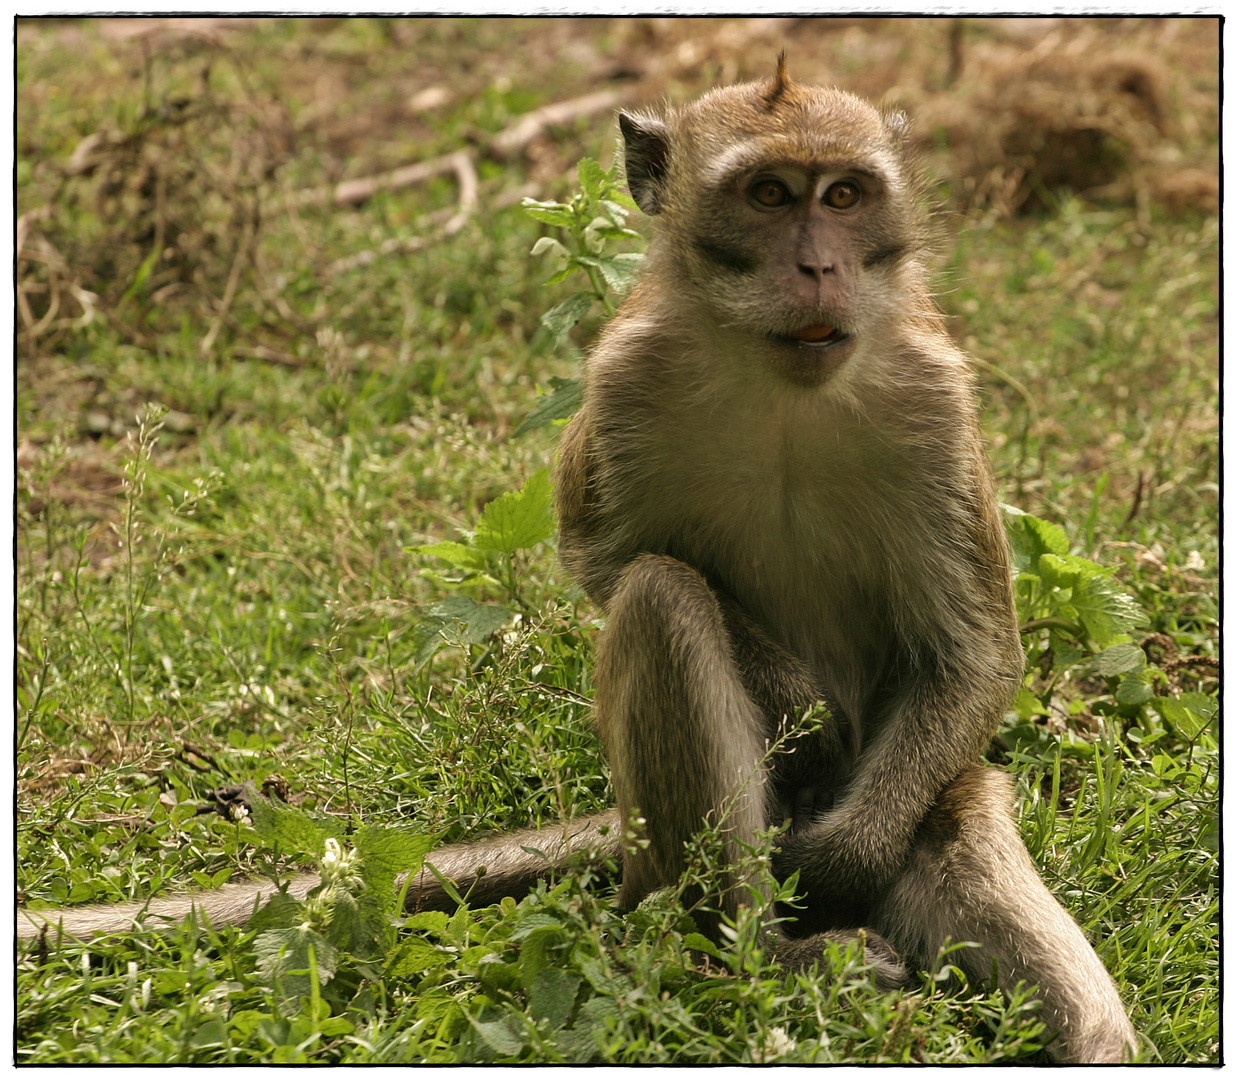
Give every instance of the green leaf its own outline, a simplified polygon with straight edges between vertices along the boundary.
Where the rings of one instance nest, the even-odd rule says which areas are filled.
[[[397,898],[395,884],[397,877],[404,873],[414,874],[420,870],[425,856],[437,842],[438,836],[409,829],[386,826],[365,825],[358,830],[353,839],[362,860],[362,875],[368,888],[387,912],[392,911]]]
[[[619,293],[626,292],[638,275],[644,258],[642,254],[632,253],[628,254],[618,254],[599,260],[598,266],[609,287]]]
[[[479,549],[511,554],[518,550],[531,547],[549,538],[554,533],[554,516],[548,469],[542,468],[532,475],[518,492],[508,492],[488,504],[479,519],[472,543]]]
[[[548,224],[569,229],[575,225],[575,216],[569,206],[555,202],[541,202],[526,197],[521,204],[526,214],[538,221]]]
[[[1143,672],[1127,674],[1121,677],[1115,697],[1118,704],[1125,706],[1140,706],[1153,698],[1152,688],[1146,680]]]
[[[614,226],[622,228],[625,224],[629,215],[628,208],[613,199],[603,199],[598,203],[601,210]],[[624,229],[624,233],[629,233],[633,238],[638,238],[639,234],[631,230]],[[634,202],[631,207],[634,208]]]
[[[720,959],[722,955],[715,944],[702,934],[693,932],[684,936],[684,945],[690,949],[704,953],[712,957]]]
[[[1141,670],[1145,665],[1146,659],[1142,649],[1138,645],[1126,642],[1113,645],[1105,649],[1095,657],[1095,671],[1103,677],[1112,677]]]
[[[554,337],[555,342],[560,341],[588,312],[594,300],[594,295],[589,292],[578,292],[542,315],[541,322]]]
[[[1104,649],[1118,638],[1147,623],[1147,618],[1141,608],[1119,584],[1103,574],[1095,574],[1078,581],[1072,590],[1071,603],[1096,646]]]
[[[529,993],[529,1012],[535,1020],[547,1020],[550,1030],[556,1030],[564,1025],[574,1004],[576,994],[582,982],[580,974],[552,967],[546,967],[538,972]]]
[[[298,853],[320,858],[325,850],[324,842],[327,837],[340,838],[343,834],[343,824],[332,819],[311,817],[304,811],[264,798],[253,799],[251,815],[254,830],[267,846],[277,848],[284,853]]]
[[[333,977],[338,964],[339,954],[337,949],[323,937],[312,930],[302,926],[286,929],[265,931],[255,938],[253,947],[257,960],[257,974],[265,986],[278,990],[284,1010],[294,1007],[301,997],[309,994],[309,947],[313,946],[319,982],[323,986]]]
[[[505,1016],[493,1021],[482,1021],[470,1016],[469,1021],[485,1043],[500,1055],[511,1056],[518,1054],[524,1045],[523,1035],[513,1029],[511,1020]]]
[[[1012,705],[1013,710],[1022,722],[1030,721],[1035,715],[1041,715],[1044,711],[1043,706],[1039,698],[1026,686],[1020,686],[1015,695]]]
[[[584,157],[579,161],[577,169],[580,186],[592,203],[599,201],[611,185],[610,177],[595,159],[588,157]]]
[[[596,992],[609,997],[620,996],[632,988],[631,979],[621,973],[609,974],[603,969],[600,959],[594,957],[577,955],[575,961],[580,970]]]
[[[1192,741],[1213,722],[1218,712],[1218,703],[1215,698],[1200,693],[1185,693],[1176,698],[1155,698],[1154,708],[1160,715],[1179,735],[1187,740]]]
[[[514,432],[515,436],[547,426],[555,420],[569,418],[578,410],[582,397],[582,382],[578,379],[564,379],[553,375],[550,379],[551,392],[541,395],[534,410],[521,423]]]
[[[450,631],[467,644],[481,644],[509,622],[512,613],[495,606],[480,604],[464,594],[455,594],[426,608],[412,635],[414,648],[413,663],[418,668],[428,661],[446,641],[445,632]]]
[[[1007,515],[1007,527],[1017,566],[1022,569],[1034,564],[1042,554],[1066,555],[1070,551],[1067,534],[1058,526],[1011,507],[1005,507]]]
[[[573,258],[569,258],[567,264],[544,281],[545,286],[555,285],[571,277],[578,270],[578,262]]]
[[[536,242],[531,250],[530,254],[534,256],[538,256],[548,251],[553,252],[556,256],[563,257],[567,257],[569,253],[562,243],[552,237],[546,236],[542,236]]]
[[[449,956],[424,940],[414,938],[400,942],[387,959],[384,971],[386,978],[401,978],[424,973],[447,967],[452,960]]]
[[[591,1061],[599,1055],[601,1039],[621,1019],[617,1003],[608,997],[594,997],[584,1002],[579,1009],[571,1030],[560,1035],[558,1040],[569,1059],[577,1064]]]
[[[406,924],[409,929],[420,930],[425,930],[440,934],[446,930],[449,920],[447,912],[433,911],[422,911],[412,915],[407,919]]]
[[[466,569],[483,572],[488,568],[484,554],[471,546],[452,541],[443,541],[434,544],[422,545],[406,549],[411,553],[431,556],[443,559],[453,565]]]
[[[1094,564],[1073,556],[1046,553],[1039,556],[1036,566],[1039,576],[1049,587],[1062,590],[1072,588],[1083,578],[1094,574],[1101,569]]]
[[[162,253],[160,249],[155,249],[147,256],[140,265],[133,281],[123,294],[121,302],[127,301],[142,291]]]

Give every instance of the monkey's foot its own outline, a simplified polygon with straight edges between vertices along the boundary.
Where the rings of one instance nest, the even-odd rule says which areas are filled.
[[[872,975],[878,989],[884,991],[913,988],[919,983],[906,968],[894,949],[885,939],[871,931],[864,930],[865,962],[872,967]],[[781,938],[775,948],[775,957],[789,971],[803,970],[822,959],[827,942],[833,942],[842,947],[849,945],[857,935],[855,931],[830,931],[799,939]]]

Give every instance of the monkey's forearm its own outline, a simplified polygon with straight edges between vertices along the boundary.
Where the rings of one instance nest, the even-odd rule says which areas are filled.
[[[780,876],[799,868],[801,883],[813,898],[839,893],[871,897],[902,870],[922,821],[943,789],[957,776],[977,762],[999,719],[1001,706],[1010,694],[1005,681],[989,673],[983,677],[956,678],[947,686],[921,686],[906,694],[894,707],[883,729],[863,752],[838,804],[815,822],[784,838],[774,862]],[[991,692],[965,695],[954,688],[976,686]]]

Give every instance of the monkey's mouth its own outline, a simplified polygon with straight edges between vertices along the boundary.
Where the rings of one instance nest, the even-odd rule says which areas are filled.
[[[846,340],[849,336],[840,328],[834,325],[821,323],[804,326],[797,330],[781,336],[784,340],[815,347],[826,347],[834,345]]]

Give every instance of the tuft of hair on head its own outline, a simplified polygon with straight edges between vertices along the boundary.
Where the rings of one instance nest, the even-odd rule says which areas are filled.
[[[787,68],[786,51],[782,50],[779,54],[777,61],[776,72],[769,89],[762,96],[767,108],[773,109],[790,86],[790,79]]]

